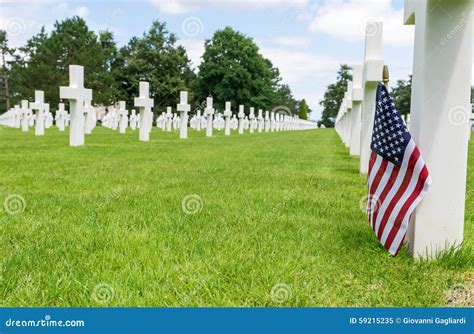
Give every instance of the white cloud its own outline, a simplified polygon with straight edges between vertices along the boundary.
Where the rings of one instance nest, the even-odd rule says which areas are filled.
[[[230,0],[232,1],[224,0],[148,0],[163,13],[172,14],[182,14],[198,10],[207,7],[235,10],[236,9],[259,9],[276,8],[305,5],[308,1],[306,0]]]
[[[81,17],[86,18],[89,14],[90,12],[88,7],[84,6],[79,6],[81,7],[77,7],[74,11],[74,14]]]
[[[315,7],[315,15],[309,26],[310,31],[314,32],[323,33],[335,38],[349,42],[363,40],[365,36],[365,27],[367,22],[375,20],[383,22],[383,36],[384,44],[395,46],[410,46],[413,42],[414,27],[410,26],[403,26],[403,8],[397,10],[392,7],[391,0],[353,0],[341,1],[343,0],[331,1],[327,0],[321,5]]]
[[[182,39],[178,41],[178,44],[182,45],[186,50],[188,56],[192,62],[192,67],[195,69],[199,66],[202,60],[201,57],[203,55],[204,51],[204,39],[190,38],[188,39]]]
[[[311,43],[311,39],[307,36],[280,36],[272,38],[268,41],[268,43],[280,46],[297,48],[298,47],[303,47],[307,46]]]
[[[347,59],[337,58],[327,55],[307,51],[275,46],[263,47],[260,49],[263,56],[271,60],[274,66],[278,67],[284,83],[289,85],[296,99],[306,99],[309,106],[314,112],[311,116],[312,119],[319,119],[321,114],[321,110],[319,103],[323,96],[326,89],[327,85],[335,81],[336,74],[340,64],[345,63],[351,64],[355,63],[353,59]]]
[[[42,26],[45,26],[47,32],[51,31],[55,22],[63,20],[67,17],[77,15],[87,19],[87,25],[96,31],[107,29],[117,18],[120,13],[120,7],[110,11],[109,15],[99,24],[89,19],[90,9],[85,6],[72,7],[67,3],[55,0],[39,0],[27,1],[19,0],[14,3],[7,3],[2,9],[2,13],[0,16],[0,29],[6,29],[10,47],[19,47],[25,44],[28,39],[39,32]]]

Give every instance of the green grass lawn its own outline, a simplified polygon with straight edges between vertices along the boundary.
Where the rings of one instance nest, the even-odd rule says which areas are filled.
[[[13,215],[0,209],[1,306],[423,306],[446,305],[446,294],[461,287],[468,289],[474,274],[472,255],[474,239],[474,140],[470,145],[464,250],[433,262],[414,262],[403,249],[397,257],[392,257],[379,245],[359,205],[366,192],[365,179],[358,174],[358,159],[350,156],[333,129],[311,131],[252,134],[206,137],[204,132],[191,131],[189,140],[178,140],[178,133],[165,133],[154,128],[149,143],[139,142],[137,131],[123,134],[99,127],[86,137],[86,147],[73,148],[68,146],[68,132],[61,133],[55,128],[47,129],[45,137],[34,137],[34,130],[24,134],[21,130],[0,127],[0,186],[2,200],[23,197],[26,207],[23,212]]]

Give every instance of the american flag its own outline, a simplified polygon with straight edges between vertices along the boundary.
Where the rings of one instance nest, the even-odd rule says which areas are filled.
[[[399,252],[404,240],[411,215],[430,187],[431,181],[430,175],[418,149],[411,136],[385,86],[379,82],[376,99],[376,108],[371,145],[371,156],[369,164],[367,210],[369,222],[382,245],[394,256]]]

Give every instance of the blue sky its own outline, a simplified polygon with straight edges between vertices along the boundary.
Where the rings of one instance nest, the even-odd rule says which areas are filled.
[[[367,20],[380,20],[384,22],[384,45],[382,53],[385,61],[390,67],[392,83],[398,79],[406,79],[411,71],[413,48],[413,27],[403,25],[403,0],[255,0],[226,1],[222,0],[177,0],[131,1],[104,0],[100,1],[2,0],[0,15],[0,26],[9,32],[12,47],[21,45],[44,25],[49,32],[55,21],[78,14],[87,21],[90,28],[97,31],[107,29],[113,32],[119,46],[126,44],[132,36],[139,36],[150,27],[152,21],[156,19],[167,22],[169,30],[177,35],[196,67],[200,63],[204,40],[211,37],[216,30],[229,26],[253,38],[260,47],[263,55],[271,60],[281,71],[283,82],[288,83],[297,99],[305,98],[313,111],[311,118],[319,119],[321,110],[318,104],[327,85],[335,80],[335,75],[340,63],[356,64],[362,63],[364,54],[364,27]]]

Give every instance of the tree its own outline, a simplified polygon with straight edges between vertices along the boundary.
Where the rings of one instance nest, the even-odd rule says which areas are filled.
[[[350,72],[351,68],[347,64],[342,64],[337,74],[337,82],[328,86],[323,98],[320,102],[320,104],[323,108],[321,121],[320,119],[319,124],[323,124],[326,127],[333,127],[339,110],[340,105],[343,99],[345,93],[347,89],[347,83],[352,80],[352,75]]]
[[[196,87],[196,97],[198,101],[204,101],[207,96],[213,96],[215,106],[222,111],[225,101],[230,101],[235,112],[239,104],[246,103],[246,111],[250,107],[267,110],[276,106],[284,106],[295,112],[296,103],[288,86],[280,83],[281,79],[278,69],[274,67],[271,62],[259,53],[259,49],[252,39],[228,27],[224,29],[216,31],[211,39],[205,40],[205,49],[199,69]]]
[[[10,107],[10,92],[9,85],[10,67],[8,63],[8,58],[13,57],[15,49],[8,47],[8,39],[6,31],[0,29],[0,59],[1,63],[0,74],[0,111],[7,111]]]
[[[20,53],[16,58],[12,66],[12,74],[15,78],[12,82],[12,87],[16,94],[13,99],[18,100],[32,98],[34,90],[43,90],[45,94],[45,100],[50,103],[53,109],[57,106],[59,99],[59,86],[67,86],[69,82],[69,75],[68,66],[74,64],[84,66],[85,86],[93,90],[93,103],[106,104],[114,100],[114,80],[109,72],[110,62],[115,52],[115,45],[111,33],[107,32],[101,33],[99,38],[94,32],[89,30],[84,20],[78,16],[69,18],[61,22],[56,21],[52,32],[48,36],[43,27],[39,34],[32,37],[25,46],[19,49]]]
[[[305,99],[302,99],[299,105],[299,118],[305,120],[309,119],[308,118],[308,107],[306,103]]]
[[[410,114],[411,98],[411,93],[412,77],[410,74],[409,80],[398,80],[396,86],[392,88],[391,95],[393,99],[397,109],[402,115]]]
[[[133,37],[128,44],[120,49],[112,66],[112,70],[119,86],[119,97],[132,105],[133,97],[138,96],[139,81],[148,81],[150,85],[150,95],[154,98],[155,106],[154,110],[159,112],[165,110],[166,106],[175,106],[179,98],[179,90],[190,90],[195,76],[190,67],[190,61],[183,47],[176,45],[177,39],[175,35],[167,30],[166,24],[158,21],[153,21],[151,28],[141,38]]]

